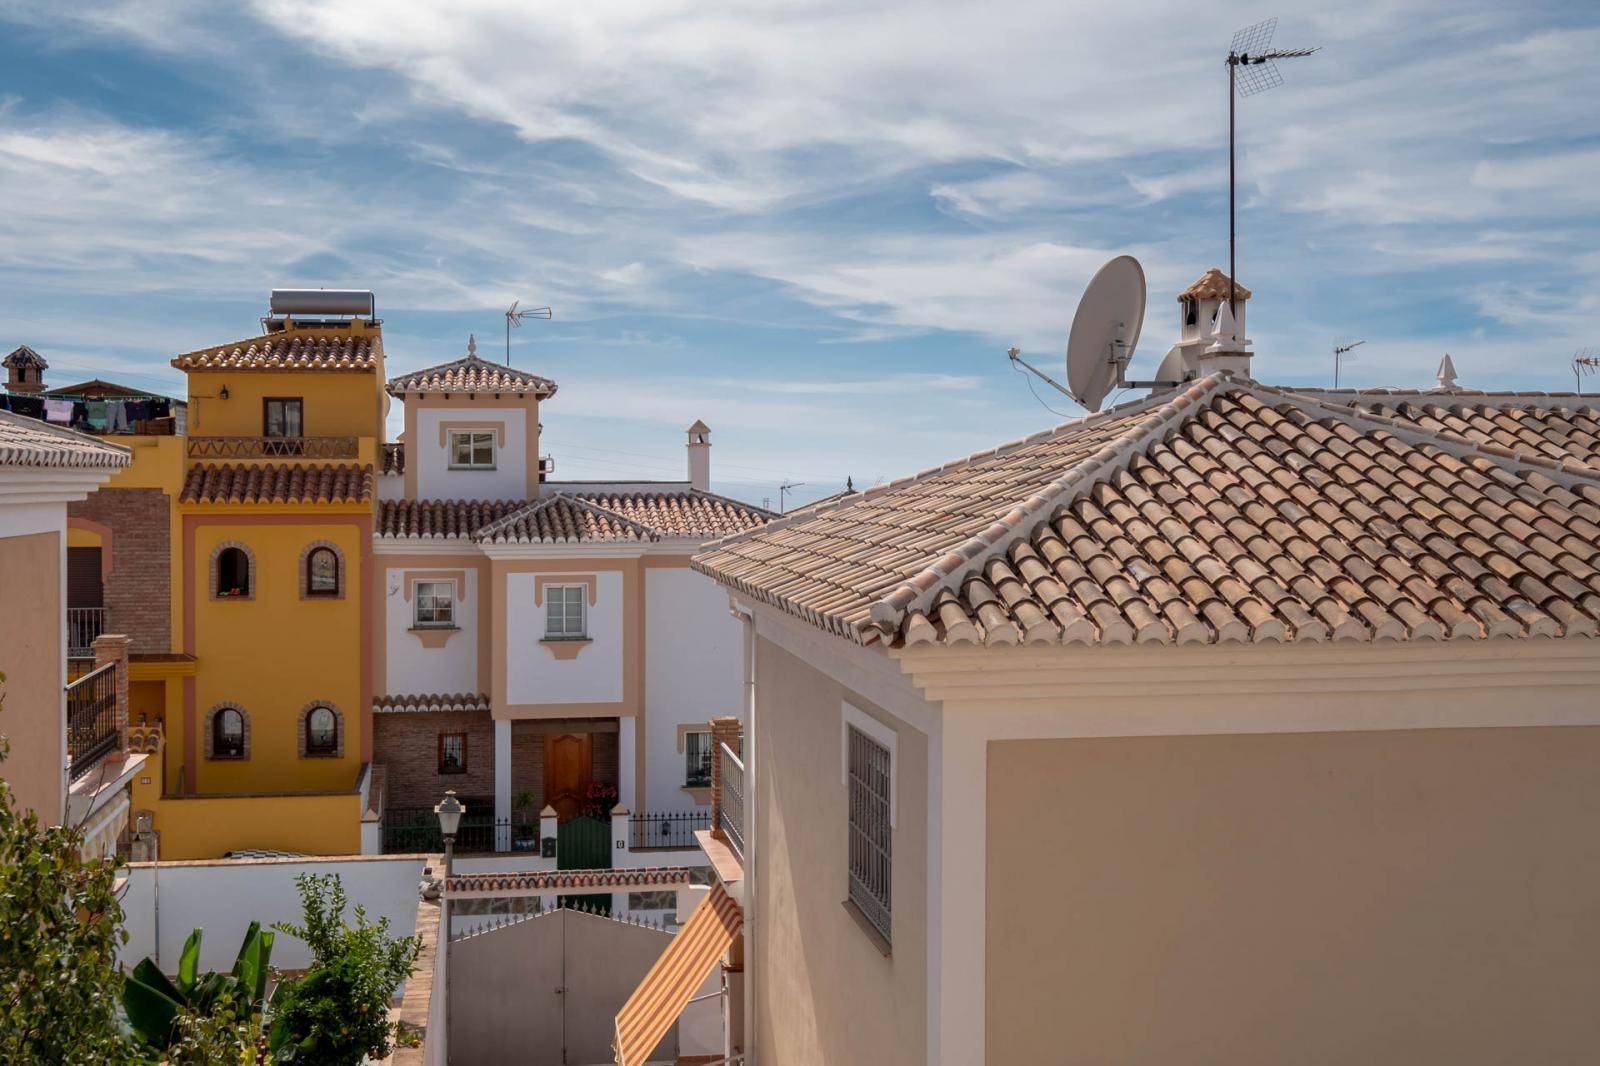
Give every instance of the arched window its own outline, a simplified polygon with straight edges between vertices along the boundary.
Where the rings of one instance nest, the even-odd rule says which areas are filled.
[[[339,591],[339,557],[331,547],[320,546],[311,550],[307,558],[306,571],[306,595],[311,596],[337,596]]]
[[[244,758],[246,751],[246,732],[244,715],[238,708],[224,706],[213,714],[211,726],[211,754],[213,758]]]
[[[216,596],[220,598],[241,598],[251,596],[251,569],[249,556],[243,548],[234,546],[222,548],[217,558],[217,575]]]
[[[299,752],[302,757],[339,757],[343,755],[343,716],[335,705],[322,701],[313,701],[302,709],[299,719]]]

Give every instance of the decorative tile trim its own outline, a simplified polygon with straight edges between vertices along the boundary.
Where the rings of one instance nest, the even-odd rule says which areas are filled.
[[[337,705],[327,700],[315,700],[306,704],[299,713],[296,726],[298,754],[301,758],[340,758],[344,757],[346,733],[344,715]],[[308,723],[311,712],[319,708],[325,708],[333,713],[335,720],[335,749],[330,753],[313,753],[308,750]]]
[[[625,888],[646,885],[690,885],[692,881],[688,867],[647,867],[632,869],[574,870],[564,871],[539,871],[527,873],[489,873],[456,875],[449,878],[445,887],[447,894],[485,892],[536,893],[598,888]]]
[[[219,543],[211,552],[209,564],[209,594],[211,599],[240,600],[254,600],[257,586],[257,576],[256,559],[252,549],[243,542],[231,540]],[[231,547],[244,551],[248,562],[247,571],[247,580],[248,586],[244,596],[219,596],[219,561],[221,553]]]
[[[345,555],[337,543],[326,540],[316,540],[305,545],[300,554],[298,565],[298,590],[300,599],[321,600],[343,600],[346,594],[347,571]],[[311,553],[320,548],[326,548],[333,552],[337,561],[336,566],[336,591],[331,594],[311,594],[310,589],[310,577],[309,564]]]
[[[216,704],[206,712],[203,723],[204,758],[231,761],[249,760],[251,753],[251,742],[252,732],[249,712],[239,704],[231,701],[223,701]],[[216,716],[224,710],[232,710],[238,712],[242,720],[242,754],[238,756],[217,755],[214,749],[215,736],[214,723]]]

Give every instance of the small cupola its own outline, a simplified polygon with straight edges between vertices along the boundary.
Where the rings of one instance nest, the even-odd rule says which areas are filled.
[[[6,370],[6,387],[9,391],[19,393],[36,393],[44,390],[43,371],[48,368],[48,363],[35,351],[26,345],[21,345],[14,350],[0,363]]]
[[[1164,379],[1181,368],[1181,378],[1190,379],[1222,368],[1248,374],[1250,342],[1245,337],[1245,310],[1252,293],[1241,285],[1233,287],[1233,306],[1229,310],[1230,280],[1226,273],[1214,266],[1177,296],[1180,307],[1180,339],[1169,352],[1160,376]]]
[[[709,491],[711,432],[708,426],[701,420],[696,420],[687,430],[688,479],[692,488],[701,491]]]

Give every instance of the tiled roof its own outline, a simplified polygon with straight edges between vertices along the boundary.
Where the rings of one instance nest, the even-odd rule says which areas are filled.
[[[19,369],[26,368],[48,369],[48,363],[37,352],[26,345],[20,345],[0,361],[0,366]]]
[[[690,871],[683,867],[645,867],[640,868],[461,874],[454,875],[447,880],[445,888],[446,893],[505,892],[535,893],[596,888],[623,888],[644,885],[688,885],[692,883]]]
[[[490,696],[482,693],[436,694],[386,695],[375,699],[373,709],[375,713],[430,713],[453,712],[488,712],[490,708]]]
[[[480,358],[473,353],[461,359],[416,371],[393,378],[387,384],[388,393],[395,396],[424,393],[493,393],[517,395],[532,395],[543,398],[555,395],[557,387],[553,380]]]
[[[524,506],[522,501],[400,500],[385,500],[380,503],[376,535],[384,537],[470,538],[484,526]]]
[[[1220,374],[1055,430],[713,546],[696,560],[696,569],[863,643],[1207,643],[1595,635],[1600,617],[1600,474],[1572,459],[1535,454]]]
[[[396,443],[385,443],[382,447],[382,460],[381,473],[385,475],[403,475],[405,471],[406,459],[405,443]]]
[[[372,499],[373,471],[370,464],[341,463],[320,465],[301,463],[256,465],[217,463],[200,463],[189,469],[180,498],[184,503],[255,503],[358,502]]]
[[[119,469],[132,461],[129,448],[104,442],[94,437],[30,417],[0,411],[0,466]]]
[[[286,371],[327,371],[366,372],[376,368],[382,356],[381,336],[375,332],[358,335],[343,331],[298,330],[268,334],[237,342],[205,348],[180,355],[171,361],[172,366],[185,370]]]
[[[649,541],[669,537],[716,537],[755,528],[773,516],[762,509],[709,493],[687,490],[649,493],[553,493],[535,501],[472,501],[404,500],[384,501],[380,506],[378,535],[393,537],[463,537],[491,543],[555,543]]]
[[[1191,298],[1201,300],[1212,299],[1226,299],[1229,294],[1229,276],[1216,267],[1212,267],[1176,297],[1180,301]],[[1237,299],[1248,300],[1251,296],[1250,291],[1241,284],[1235,286]]]

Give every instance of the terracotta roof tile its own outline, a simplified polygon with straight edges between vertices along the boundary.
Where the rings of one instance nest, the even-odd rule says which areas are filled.
[[[1390,640],[1593,635],[1600,627],[1600,464],[1593,468],[1600,432],[1589,407],[1498,406],[1486,400],[1446,411],[1399,405],[1376,411],[1215,375],[1178,392],[1162,394],[719,542],[696,558],[696,569],[858,642],[977,644]]]
[[[516,395],[531,395],[543,398],[553,396],[558,388],[553,380],[469,354],[463,358],[395,377],[387,383],[388,393],[398,397],[408,394],[437,393],[494,393]]]
[[[314,464],[302,463],[253,465],[247,464],[199,463],[189,469],[180,498],[184,503],[327,503],[360,502],[370,500],[373,492],[373,470],[370,464]]]
[[[95,437],[62,427],[55,426],[35,418],[0,411],[0,466],[18,466],[64,468],[98,468],[117,469],[129,465],[132,453],[126,447],[101,441]]]
[[[0,366],[17,369],[29,368],[38,369],[48,369],[48,364],[43,357],[26,344],[20,345],[0,361]]]
[[[374,713],[405,713],[490,712],[490,696],[483,693],[386,695],[375,698],[373,707]]]
[[[297,330],[268,334],[233,343],[209,347],[179,355],[170,362],[172,366],[185,370],[278,371],[326,371],[365,372],[375,370],[382,358],[381,336],[376,332],[354,335],[346,331],[320,330]]]
[[[551,543],[648,541],[674,537],[706,539],[755,528],[772,517],[762,509],[709,493],[687,490],[646,493],[553,493],[535,501],[382,501],[377,532],[385,537],[463,537],[491,543]]]
[[[1216,267],[1211,267],[1177,297],[1181,301],[1188,298],[1201,299],[1226,299],[1229,294],[1229,279],[1227,274]],[[1235,285],[1237,299],[1248,300],[1252,293],[1242,285]]]
[[[385,443],[382,447],[382,455],[381,474],[386,475],[403,475],[406,467],[406,451],[403,441],[394,443]]]

